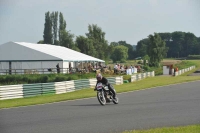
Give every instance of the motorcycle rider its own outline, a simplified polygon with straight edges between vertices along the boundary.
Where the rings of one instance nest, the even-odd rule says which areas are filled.
[[[110,92],[111,91],[113,93],[113,97],[115,100],[116,93],[114,88],[108,81],[108,80],[99,73],[96,75],[97,82],[94,90],[96,90],[96,87],[98,83],[101,83],[107,86],[108,86]]]

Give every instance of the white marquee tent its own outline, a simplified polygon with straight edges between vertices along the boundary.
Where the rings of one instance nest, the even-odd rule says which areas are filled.
[[[98,63],[103,63],[106,61],[101,60],[85,54],[75,51],[65,47],[52,45],[48,44],[37,44],[21,42],[9,42],[0,45],[0,75],[8,71],[6,70],[10,70],[10,73],[16,72],[25,73],[25,70],[33,70],[46,69],[53,68],[55,69],[57,64],[59,63],[59,67],[64,69],[60,69],[62,70],[60,71],[65,73],[63,70],[67,69],[71,66],[73,68],[81,68],[89,63],[100,62]]]

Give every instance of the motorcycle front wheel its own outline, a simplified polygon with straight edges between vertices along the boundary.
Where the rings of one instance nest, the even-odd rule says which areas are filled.
[[[100,92],[99,90],[97,93],[97,98],[99,102],[101,105],[105,105],[106,104],[106,100],[104,96],[104,92],[102,91]]]

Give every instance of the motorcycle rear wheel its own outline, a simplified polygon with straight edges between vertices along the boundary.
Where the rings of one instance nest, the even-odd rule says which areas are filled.
[[[113,102],[114,104],[118,104],[119,100],[118,97],[115,97],[115,99],[113,99]]]

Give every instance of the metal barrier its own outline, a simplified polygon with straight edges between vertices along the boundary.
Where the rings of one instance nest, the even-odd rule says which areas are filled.
[[[179,71],[174,73],[174,76],[177,76],[189,71],[196,68],[194,67],[196,66],[191,66],[191,67],[179,70]]]
[[[95,86],[96,84],[96,79],[83,79],[81,80],[77,80],[58,82],[44,83],[28,84],[18,85],[14,85],[0,86],[0,100],[10,99],[17,98],[22,98],[40,95],[55,94],[60,94],[70,92],[77,90],[79,90],[85,88],[90,88]],[[123,76],[118,76],[120,77],[109,77],[108,79],[110,83],[116,85],[123,84]]]
[[[155,76],[155,72],[153,71],[151,72],[142,73],[131,75],[131,82],[135,82],[136,81],[141,80],[147,77],[154,77]]]
[[[0,100],[10,99],[17,98],[23,98],[23,85],[10,85],[8,86],[0,86]]]
[[[42,95],[43,90],[42,92],[42,87],[41,83],[36,83],[38,84],[24,84],[23,87],[23,97],[27,97],[39,95]]]
[[[73,68],[72,69],[66,68],[59,68],[59,70],[60,72],[57,71],[57,68],[36,68],[34,69],[0,69],[0,75],[10,75],[14,74],[12,75],[19,74],[49,74],[64,73],[70,73],[81,72],[85,72],[89,71],[87,69],[83,69]]]

